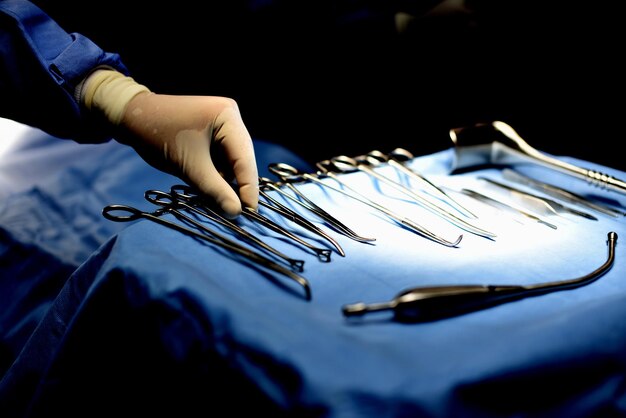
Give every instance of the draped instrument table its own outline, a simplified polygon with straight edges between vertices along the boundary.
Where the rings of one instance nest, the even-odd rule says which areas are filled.
[[[312,297],[307,301],[298,287],[280,274],[260,267],[230,252],[145,219],[125,225],[88,257],[67,280],[4,377],[0,386],[3,403],[20,412],[28,406],[33,417],[58,412],[85,416],[115,413],[166,412],[205,416],[227,407],[230,414],[252,412],[265,416],[324,417],[617,416],[626,414],[626,246],[618,238],[614,267],[593,283],[576,289],[553,292],[441,320],[417,323],[394,322],[391,312],[372,313],[359,318],[344,318],[341,307],[352,302],[385,302],[409,287],[450,284],[526,284],[580,277],[599,267],[607,258],[607,233],[613,231],[626,238],[625,219],[596,214],[598,221],[572,216],[545,216],[557,229],[527,220],[520,221],[460,194],[452,194],[478,214],[477,224],[498,235],[492,240],[461,230],[361,172],[342,175],[343,180],[450,240],[464,234],[457,249],[443,246],[403,228],[366,205],[313,183],[295,184],[306,195],[359,234],[377,239],[372,243],[360,243],[334,232],[295,204],[290,206],[328,230],[345,250],[345,258],[333,251],[330,263],[319,260],[314,254],[246,219],[238,219],[242,226],[284,253],[305,261],[303,276],[311,283]],[[453,190],[469,188],[494,195],[494,190],[476,177],[502,178],[498,167],[448,176],[454,155],[451,149],[411,160],[409,164],[435,183]],[[520,164],[515,170],[583,195],[596,196],[626,207],[626,198],[541,167]],[[602,170],[623,179],[626,174],[601,166]],[[130,194],[105,203],[129,203]],[[564,157],[567,161],[594,168],[594,164]],[[308,233],[307,238],[324,248],[325,242]],[[170,187],[168,177],[153,186]],[[272,214],[272,218],[291,228],[289,222]],[[142,209],[152,210],[148,201],[141,201]],[[380,168],[399,178],[390,166]]]

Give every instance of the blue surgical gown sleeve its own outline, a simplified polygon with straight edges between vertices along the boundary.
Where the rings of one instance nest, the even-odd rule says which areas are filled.
[[[128,71],[118,54],[104,51],[89,39],[78,33],[68,33],[41,9],[29,1],[21,0],[0,0],[0,116],[38,128],[54,136],[89,143],[103,142],[110,139],[103,128],[81,108],[75,97],[76,87],[90,72],[99,67],[112,68],[128,75]]]

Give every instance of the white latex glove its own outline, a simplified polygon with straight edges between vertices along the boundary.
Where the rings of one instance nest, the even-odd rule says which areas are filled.
[[[152,166],[178,177],[214,201],[226,216],[233,218],[241,213],[242,205],[256,209],[258,205],[258,174],[252,141],[235,101],[229,98],[212,96],[182,96],[155,94],[131,79],[113,71],[99,70],[87,79],[81,96],[86,107],[103,113],[111,123],[120,127],[120,141],[133,147],[142,158]],[[234,181],[238,190],[238,194],[228,182]]]

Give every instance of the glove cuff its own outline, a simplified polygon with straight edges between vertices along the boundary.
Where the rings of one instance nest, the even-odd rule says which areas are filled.
[[[138,94],[144,92],[151,92],[146,86],[137,83],[132,78],[113,70],[97,70],[90,75],[85,81],[80,93],[80,102],[90,111],[96,110],[102,112],[110,123],[117,126],[121,123],[126,107],[130,100]]]

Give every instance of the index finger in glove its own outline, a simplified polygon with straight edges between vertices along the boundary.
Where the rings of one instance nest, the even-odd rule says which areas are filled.
[[[216,121],[214,136],[214,145],[220,147],[220,152],[224,157],[231,168],[239,190],[239,195],[243,205],[256,209],[258,205],[259,194],[258,183],[258,173],[253,145],[251,137],[244,124],[238,109],[235,104],[234,107],[229,108],[220,113]]]

